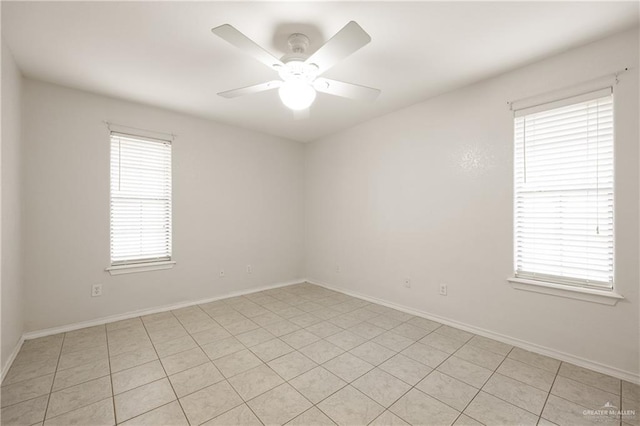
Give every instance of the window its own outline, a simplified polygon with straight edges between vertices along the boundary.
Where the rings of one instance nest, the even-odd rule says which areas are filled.
[[[514,222],[515,248],[515,277],[557,284],[605,290],[613,289],[614,265],[614,159],[613,94],[609,88],[599,91],[517,111],[514,122],[515,134],[515,217]]]
[[[110,223],[110,250],[112,267],[144,266],[152,262],[171,262],[172,250],[171,156],[171,143],[168,141],[111,132],[111,163],[110,172],[111,176]]]

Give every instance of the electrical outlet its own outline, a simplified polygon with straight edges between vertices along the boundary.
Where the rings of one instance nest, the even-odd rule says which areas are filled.
[[[407,288],[411,288],[411,279],[409,278],[405,278],[403,282],[404,283],[404,287]]]
[[[252,274],[253,272],[253,270],[252,265],[247,265],[246,270],[247,274]]]
[[[225,272],[224,270],[220,270],[219,276],[221,277],[219,278],[224,278],[225,276]]]
[[[98,297],[102,295],[102,285],[100,284],[96,284],[92,286],[91,295],[93,297]]]
[[[439,294],[445,296],[447,296],[447,284],[440,284],[439,289]]]
[[[336,273],[341,273],[341,267],[340,265],[336,265]]]

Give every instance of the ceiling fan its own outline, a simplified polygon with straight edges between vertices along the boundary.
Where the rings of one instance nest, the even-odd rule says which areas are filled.
[[[308,36],[296,32],[289,37],[288,42],[291,52],[278,59],[258,45],[231,25],[227,24],[216,27],[210,31],[279,73],[280,79],[219,93],[221,97],[232,98],[278,88],[280,98],[284,105],[295,112],[297,118],[304,118],[308,113],[308,109],[316,98],[316,91],[347,98],[366,101],[374,101],[379,94],[380,90],[363,86],[320,77],[324,73],[340,61],[358,50],[370,42],[371,38],[354,20],[346,25],[311,56],[306,53],[309,43]]]

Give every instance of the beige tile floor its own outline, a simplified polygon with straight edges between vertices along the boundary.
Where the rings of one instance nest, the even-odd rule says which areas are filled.
[[[444,325],[309,284],[301,284],[50,336],[25,342],[2,385],[2,425],[236,425],[286,424],[293,425],[479,425],[525,425],[639,424],[638,417],[585,415],[585,410],[599,410],[608,403],[624,410],[638,410],[640,402],[639,386]]]

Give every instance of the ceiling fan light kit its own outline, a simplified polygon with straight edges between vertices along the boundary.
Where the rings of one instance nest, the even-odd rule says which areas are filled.
[[[284,105],[290,109],[296,111],[303,110],[309,108],[316,99],[316,91],[310,84],[299,81],[287,81],[282,84],[279,89],[279,96]]]
[[[222,97],[231,98],[278,88],[279,97],[284,105],[295,112],[307,110],[315,101],[317,92],[353,99],[367,101],[375,101],[381,90],[319,77],[334,65],[370,42],[371,38],[356,22],[351,21],[311,56],[305,54],[310,42],[305,34],[293,33],[288,40],[290,51],[279,60],[229,24],[213,28],[212,32],[236,47],[244,51],[277,72],[281,79],[219,93]],[[296,117],[304,117],[308,115],[297,114]]]
[[[279,65],[276,66],[279,75],[283,82],[279,89],[279,97],[285,106],[294,111],[304,110],[310,107],[316,98],[316,91],[312,85],[318,74],[318,67],[314,64],[304,62],[308,57],[305,52],[309,45],[309,39],[304,34],[296,33],[289,36],[288,42],[291,52],[282,57],[283,66]]]

